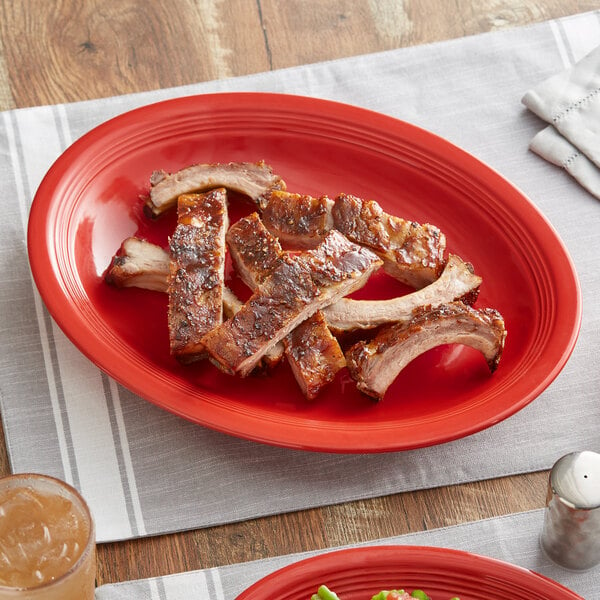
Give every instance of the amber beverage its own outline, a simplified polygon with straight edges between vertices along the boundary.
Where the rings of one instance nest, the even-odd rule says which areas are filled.
[[[79,493],[69,485],[55,478],[34,474],[19,474],[0,479],[0,600],[94,600],[96,566],[95,533],[93,520],[87,505]]]

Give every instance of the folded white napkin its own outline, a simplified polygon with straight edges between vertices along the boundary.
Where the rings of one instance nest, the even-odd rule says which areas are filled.
[[[563,167],[586,189],[600,199],[600,45],[572,67],[546,80],[526,93],[521,100],[530,110],[550,124],[531,140],[530,149],[552,163]]]

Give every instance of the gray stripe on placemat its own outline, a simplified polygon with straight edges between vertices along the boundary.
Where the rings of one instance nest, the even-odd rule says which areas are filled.
[[[126,464],[123,446],[121,443],[120,428],[118,422],[116,411],[115,400],[109,377],[104,373],[102,373],[102,382],[106,404],[108,410],[111,430],[116,454],[126,507],[128,519],[130,524],[132,535],[136,537],[146,532],[140,532],[134,506],[134,502]],[[118,395],[118,388],[116,392]]]
[[[58,138],[61,151],[64,151],[71,144],[72,140],[69,132],[65,131],[66,121],[61,114],[61,111],[65,112],[64,105],[54,105],[52,108],[52,113]]]
[[[73,486],[80,489],[81,485],[74,448],[72,436],[65,399],[54,335],[53,331],[54,323],[47,309],[43,306],[42,315],[45,327],[42,331],[40,327],[40,336],[45,332],[50,354],[56,398],[60,412],[60,421],[56,423],[57,429],[62,428],[66,445],[66,450],[68,458],[68,465],[64,465],[65,475]],[[65,149],[67,144],[60,123],[57,107],[55,105],[52,109],[57,135],[61,149]],[[29,188],[29,177],[22,177],[24,196],[32,201],[36,191]],[[26,163],[22,154],[22,144],[17,144],[19,155],[20,171],[23,172]],[[15,135],[20,135],[16,122],[14,122]],[[24,223],[24,228],[27,229],[27,223]]]
[[[68,458],[68,473],[65,473],[72,485],[79,489],[81,485],[74,448],[71,429],[65,400],[54,336],[52,332],[53,322],[51,317],[44,307],[43,316],[48,346],[50,354],[56,398],[60,412],[60,422],[56,424],[57,428],[61,428],[65,439]],[[65,464],[65,472],[67,467]]]
[[[207,571],[207,585],[209,593],[209,597],[212,600],[225,600],[225,597],[220,575],[219,568],[213,568]]]
[[[168,600],[168,597],[165,589],[164,582],[162,578],[157,578],[154,580],[155,586],[155,590],[158,594],[158,600]]]
[[[65,408],[64,395],[61,384],[54,340],[52,333],[52,320],[37,293],[33,279],[29,277],[28,288],[34,300],[36,320],[40,326],[36,344],[42,357],[46,376],[45,380],[52,410],[64,477],[75,485],[79,485],[79,476],[75,466],[71,434]],[[12,163],[15,174],[15,180],[22,184],[15,190],[21,209],[21,226],[25,239],[27,234],[27,213],[33,193],[25,176],[26,164],[15,111],[5,117],[5,124],[9,127],[13,142]]]

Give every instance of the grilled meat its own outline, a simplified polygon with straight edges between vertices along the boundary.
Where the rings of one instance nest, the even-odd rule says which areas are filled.
[[[227,232],[226,239],[232,261],[237,273],[245,284],[254,291],[271,272],[279,261],[283,251],[277,239],[270,235],[260,220],[258,213],[252,213],[233,224]],[[262,361],[266,362],[268,366],[272,367],[279,363],[285,352],[284,343],[278,343],[268,351]]]
[[[285,351],[282,344],[278,344],[270,349],[261,359],[256,368],[258,370],[268,370],[273,369],[276,365],[280,363]],[[230,319],[240,310],[244,303],[226,286],[223,287],[223,309],[225,318]]]
[[[105,281],[118,287],[140,287],[169,293],[168,319],[171,353],[185,364],[206,356],[225,372],[246,376],[259,365],[275,364],[284,352],[304,395],[311,400],[346,364],[360,391],[379,400],[403,368],[417,356],[438,345],[456,343],[470,346],[482,352],[492,373],[499,364],[506,336],[504,321],[496,309],[473,309],[481,281],[470,264],[451,254],[445,261],[445,235],[435,226],[408,221],[384,212],[377,202],[346,194],[332,198],[287,193],[285,182],[263,163],[197,164],[173,174],[154,171],[146,210],[155,217],[177,203],[179,221],[169,243],[170,254],[161,248],[137,238],[125,239],[105,275]],[[392,300],[360,301],[344,298],[364,285],[372,273],[383,265],[387,273],[418,291]],[[260,212],[240,220],[228,231],[226,188],[249,196]],[[244,304],[224,284],[226,240],[237,272],[254,293]],[[381,327],[370,341],[357,342],[344,355],[332,332]],[[304,252],[283,252],[282,244]]]
[[[137,287],[166,293],[168,289],[170,262],[169,254],[160,247],[142,239],[132,237],[125,240],[113,260],[105,278],[108,283],[117,287]],[[244,303],[225,285],[223,291],[223,313],[226,318],[231,318],[241,307]],[[271,369],[277,365],[283,357],[285,350],[281,343],[268,352],[262,359],[259,368]]]
[[[340,369],[345,366],[345,358],[337,340],[332,334],[319,310],[314,315],[302,323],[286,336],[283,341],[286,356],[301,390],[308,399],[314,399],[325,386],[333,380]],[[228,232],[227,238],[230,254],[240,276],[249,287],[254,290],[268,277],[281,261],[284,254],[279,242],[265,227],[256,212],[234,223]],[[281,341],[274,349],[282,346]]]
[[[471,264],[463,261],[460,257],[451,254],[440,277],[430,284],[410,294],[387,300],[357,300],[344,298],[322,310],[330,328],[337,334],[357,329],[370,329],[391,322],[404,322],[411,319],[415,310],[423,306],[434,307],[444,303],[460,300],[467,304],[473,304],[477,297],[482,279],[475,274]]]
[[[291,247],[304,249],[316,247],[333,227],[332,214],[333,200],[324,195],[318,198],[307,195],[303,195],[279,190],[275,190],[267,196],[261,214],[264,223],[280,240],[284,244]]]
[[[376,201],[363,199],[347,194],[341,194],[335,200],[332,210],[333,226],[353,241],[369,247],[384,260],[383,269],[399,281],[418,289],[430,283],[439,277],[444,265],[444,254],[446,243],[444,234],[435,226],[408,221],[384,212]]]
[[[295,255],[284,254],[278,265],[235,316],[207,334],[203,339],[203,343],[213,362],[226,372],[247,375],[264,353],[288,335],[296,326],[319,310],[363,286],[371,274],[382,264],[379,258],[367,249],[352,243],[337,231],[332,231],[316,249]]]
[[[285,243],[301,248],[314,247],[329,230],[337,229],[352,241],[370,248],[383,259],[385,270],[396,279],[415,288],[421,288],[438,278],[445,264],[444,257],[446,242],[444,234],[435,226],[428,224],[423,225],[385,213],[377,202],[342,193],[333,200],[325,196],[318,198],[276,190],[266,196],[262,213],[263,221],[270,231]]]
[[[347,366],[352,377],[357,383],[357,388],[367,395],[379,400],[404,367],[416,357],[434,347],[444,344],[463,344],[473,347],[483,354],[491,372],[495,371],[501,358],[506,336],[504,320],[498,311],[488,308],[477,310],[461,302],[451,302],[432,309],[421,309],[410,321],[386,326],[370,342],[361,341],[350,348],[346,353]]]
[[[338,373],[346,364],[345,356],[337,340],[331,333],[321,311],[317,312],[301,323],[283,339],[287,358],[293,373],[305,397],[310,400],[315,399],[326,385],[332,382]]]
[[[410,294],[387,300],[358,300],[343,298],[323,309],[323,314],[329,328],[337,334],[358,329],[371,329],[388,323],[406,321],[412,317],[415,310],[423,306],[434,307],[442,303],[458,300],[471,305],[477,299],[481,277],[474,273],[472,265],[451,254],[440,277],[429,285]],[[239,221],[230,228],[227,235],[230,251],[237,271],[245,283],[252,289],[256,288],[278,261],[283,251],[276,238],[268,233],[261,223],[259,216],[255,213]],[[106,276],[106,281],[118,287],[139,287],[166,292],[169,264],[168,254],[162,248],[136,238],[127,238],[114,258]],[[232,308],[235,301],[241,306],[239,299],[229,301],[225,288],[223,300],[227,318],[237,311]]]
[[[150,180],[151,188],[146,204],[146,212],[153,217],[158,216],[175,205],[180,195],[195,192],[202,192],[221,187],[244,194],[252,199],[258,205],[265,194],[274,189],[285,189],[285,183],[278,175],[274,174],[270,166],[261,161],[254,163],[240,162],[205,164],[198,164],[190,166],[172,174],[159,170],[152,173]]]
[[[125,240],[114,257],[105,276],[106,282],[117,287],[134,287],[167,293],[168,289],[168,283],[170,271],[170,258],[168,253],[159,246],[140,238],[130,237]],[[228,318],[238,310],[243,304],[228,287],[223,288],[223,306],[224,314]]]
[[[203,357],[204,353],[201,339],[210,330],[222,323],[225,255],[225,236],[228,224],[226,189],[220,188],[206,193],[181,195],[178,200],[178,223],[169,242],[171,259],[170,264],[168,321],[171,353],[182,362],[190,362]]]
[[[166,291],[169,275],[169,254],[160,247],[144,240],[130,236],[124,241],[112,260],[110,265],[105,274],[105,281],[116,287],[136,287],[158,291]]]
[[[277,238],[272,235],[263,224],[259,215],[255,212],[239,220],[231,226],[227,233],[226,239],[232,261],[238,274],[244,283],[252,290],[256,289],[270,274],[280,261],[283,254],[282,248]]]

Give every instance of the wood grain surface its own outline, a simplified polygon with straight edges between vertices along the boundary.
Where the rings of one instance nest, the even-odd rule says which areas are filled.
[[[597,0],[283,0],[0,0],[0,110],[97,98],[235,76],[514,27],[600,8]],[[544,472],[389,496],[182,533],[99,545],[98,584],[197,569],[390,536],[536,508],[544,505],[548,473]],[[0,476],[11,471],[3,439],[0,435]]]

